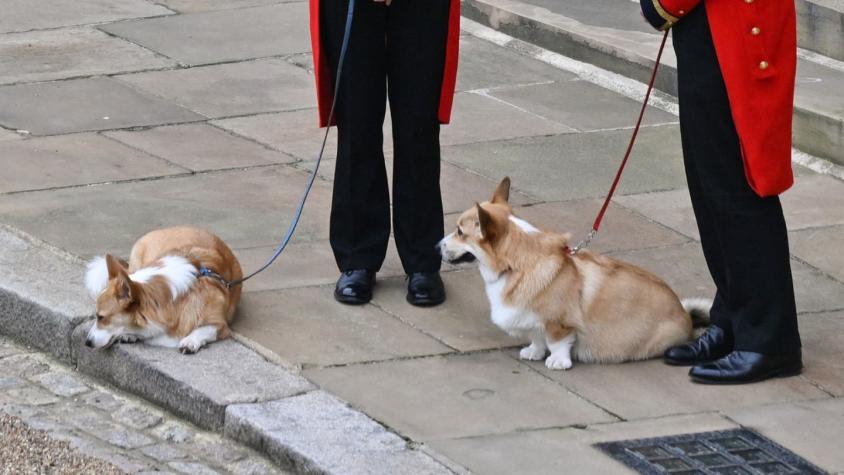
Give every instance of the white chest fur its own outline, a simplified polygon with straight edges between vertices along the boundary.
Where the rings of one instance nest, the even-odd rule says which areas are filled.
[[[486,282],[486,291],[490,303],[491,313],[491,320],[503,330],[513,335],[521,336],[534,330],[541,327],[540,319],[532,312],[511,306],[504,303],[503,294],[507,282],[505,277],[499,277],[498,279]]]

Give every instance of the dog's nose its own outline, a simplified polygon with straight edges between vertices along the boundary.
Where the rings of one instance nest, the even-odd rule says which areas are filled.
[[[85,344],[88,347],[93,347],[93,341],[90,339],[86,339]]]

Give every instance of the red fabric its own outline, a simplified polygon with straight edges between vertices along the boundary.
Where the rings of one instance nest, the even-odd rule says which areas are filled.
[[[677,18],[681,18],[689,12],[699,4],[701,0],[660,0],[660,3],[667,13]],[[711,1],[711,0],[707,2],[707,7]],[[762,1],[771,1],[769,0],[759,0]],[[738,1],[736,0],[728,0],[731,1]]]
[[[334,119],[331,124],[327,124],[333,97],[333,80],[325,53],[322,49],[320,29],[320,0],[310,0],[310,27],[319,114],[319,126],[337,125]],[[450,119],[456,82],[459,47],[460,21],[460,0],[451,0],[446,50],[446,54],[438,116],[439,121],[444,124],[449,123]]]
[[[796,19],[794,1],[785,0],[706,0],[707,15],[717,54],[726,86],[733,117],[741,143],[746,175],[750,186],[761,197],[780,194],[793,184],[791,161],[793,102],[796,68]],[[660,0],[666,11],[681,18],[680,9],[687,13],[701,0]],[[759,68],[763,60],[768,64],[767,68]],[[754,27],[759,29],[758,35],[751,34]]]

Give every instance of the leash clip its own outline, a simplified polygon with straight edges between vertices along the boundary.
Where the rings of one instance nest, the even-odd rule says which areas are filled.
[[[573,256],[577,254],[581,250],[589,246],[591,242],[597,234],[597,230],[593,228],[589,232],[584,239],[580,241],[577,245],[570,249],[569,254]]]
[[[231,283],[225,279],[219,274],[210,269],[205,267],[198,268],[197,277],[209,277],[219,281],[228,289],[231,288]]]

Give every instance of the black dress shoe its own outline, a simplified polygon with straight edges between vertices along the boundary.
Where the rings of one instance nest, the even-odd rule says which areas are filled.
[[[438,305],[445,301],[446,296],[443,282],[438,272],[421,272],[419,273],[413,273],[408,276],[408,284],[407,301],[411,304],[417,306],[433,306]]]
[[[733,351],[733,342],[732,338],[728,338],[724,331],[718,326],[712,325],[695,341],[672,347],[665,351],[664,356],[664,361],[668,364],[672,365],[685,366],[694,365],[716,360],[725,356]]]
[[[339,302],[347,304],[358,305],[367,303],[371,300],[375,283],[375,272],[367,270],[353,270],[343,272],[336,283],[334,294],[335,299]]]
[[[793,376],[799,374],[802,369],[802,359],[800,351],[794,353],[782,355],[766,355],[758,353],[745,351],[734,351],[725,357],[715,361],[695,366],[690,370],[689,374],[693,381],[706,384],[738,384],[758,382],[771,378]]]

